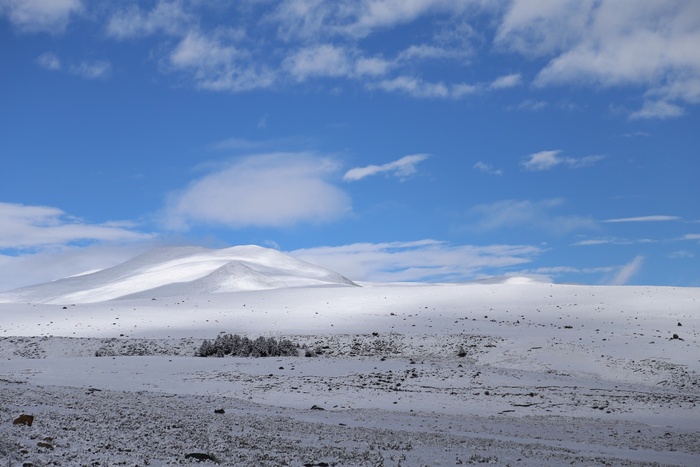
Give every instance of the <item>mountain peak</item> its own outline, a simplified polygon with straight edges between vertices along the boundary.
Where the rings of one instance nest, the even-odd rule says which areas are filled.
[[[97,302],[127,297],[140,297],[146,294],[156,296],[232,292],[292,287],[335,286],[355,286],[352,281],[333,271],[300,260],[279,251],[254,245],[245,245],[219,249],[187,246],[161,248],[145,253],[116,266],[91,273],[15,290],[0,295],[0,302],[27,302],[56,304]]]

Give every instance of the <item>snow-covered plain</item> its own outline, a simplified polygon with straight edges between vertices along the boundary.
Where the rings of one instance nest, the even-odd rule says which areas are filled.
[[[174,248],[156,251],[110,269],[0,295],[0,459],[11,465],[179,465],[199,462],[189,454],[206,454],[223,465],[449,465],[489,463],[499,465],[700,465],[700,288],[680,288],[559,285],[514,279],[463,284],[355,284],[340,275],[261,247],[237,247],[229,249]],[[220,332],[290,339],[318,354],[312,357],[223,358],[194,357],[203,339],[213,340]],[[35,416],[32,426],[12,424],[22,413]]]

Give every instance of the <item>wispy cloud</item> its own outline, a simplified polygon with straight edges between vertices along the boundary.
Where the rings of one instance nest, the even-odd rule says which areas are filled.
[[[518,104],[519,105],[509,107],[509,110],[516,110],[535,111],[539,111],[544,109],[548,107],[549,103],[545,101],[540,101],[531,99],[527,99]]]
[[[645,258],[642,256],[636,256],[633,260],[626,264],[620,267],[610,283],[610,285],[624,285],[628,283],[632,277],[638,273],[641,269]]]
[[[46,32],[54,34],[59,34],[65,31],[71,17],[83,11],[83,5],[81,0],[0,0],[0,17],[6,15],[12,24],[21,31],[33,33],[40,32]]]
[[[500,169],[495,168],[489,164],[479,161],[474,164],[473,168],[483,173],[493,175],[502,175],[503,171]]]
[[[86,79],[96,79],[108,77],[112,70],[112,66],[110,62],[106,60],[100,60],[96,61],[83,61],[78,64],[71,67],[70,72],[75,75],[79,76]]]
[[[662,100],[647,100],[644,101],[642,108],[633,112],[629,116],[631,120],[639,119],[650,119],[654,118],[663,119],[678,117],[685,114],[685,110],[678,105]]]
[[[37,248],[69,244],[77,242],[104,241],[132,241],[150,239],[152,235],[139,232],[129,223],[108,223],[94,224],[69,215],[57,208],[46,206],[31,206],[0,202],[0,249],[16,251],[24,249]]]
[[[519,73],[515,73],[496,78],[490,85],[490,88],[495,89],[504,89],[514,87],[522,84],[522,77]]]
[[[561,199],[549,199],[540,201],[522,200],[505,200],[492,203],[478,205],[471,208],[467,215],[469,223],[466,229],[480,231],[488,231],[514,227],[544,230],[556,234],[563,234],[578,230],[597,229],[598,227],[595,221],[589,218],[575,215],[557,215],[552,212],[566,203]]]
[[[669,258],[674,259],[688,259],[693,258],[696,256],[693,252],[686,250],[676,250],[668,255]]]
[[[62,69],[62,63],[58,56],[53,53],[47,52],[40,55],[35,61],[39,66],[48,70],[56,71]]]
[[[76,64],[72,64],[64,65],[63,61],[55,54],[50,52],[46,52],[37,57],[36,64],[45,69],[53,71],[60,71],[64,70],[73,75],[81,77],[85,79],[96,79],[108,77],[112,71],[112,65],[110,61],[104,60],[82,61]]]
[[[252,61],[247,50],[238,47],[229,41],[225,33],[216,35],[204,34],[197,31],[191,31],[183,37],[169,56],[169,64],[172,69],[182,71],[190,74],[197,87],[208,90],[238,92],[272,86],[276,79],[275,72],[265,65],[259,65]]]
[[[601,222],[610,223],[616,223],[639,222],[659,222],[678,221],[682,219],[678,216],[662,215],[649,215],[651,216],[632,217],[626,218],[622,218],[608,219]]]
[[[196,22],[194,15],[185,11],[183,1],[161,1],[157,2],[151,11],[145,11],[133,4],[121,10],[116,11],[108,20],[106,30],[108,36],[118,39],[130,39],[150,35],[156,33],[162,33],[170,35],[183,35],[186,30]]]
[[[343,179],[347,181],[356,181],[371,176],[383,173],[391,175],[403,180],[417,172],[416,165],[430,156],[427,154],[415,154],[405,156],[395,161],[381,165],[371,165],[364,167],[360,167],[351,169],[346,172]]]
[[[522,165],[526,170],[533,171],[543,171],[552,169],[558,166],[564,166],[570,168],[581,168],[591,166],[605,157],[598,155],[594,155],[577,158],[565,156],[561,156],[562,150],[548,150],[528,155],[523,161]]]
[[[79,246],[63,245],[56,245],[10,255],[0,254],[0,292],[31,285],[48,282],[59,279],[92,271],[99,270],[119,264],[159,245],[155,242],[147,239],[143,241],[139,241],[122,243],[102,242]]]
[[[410,242],[362,243],[331,247],[322,247],[293,250],[292,255],[315,264],[319,264],[341,273],[354,280],[379,281],[389,282],[396,281],[448,281],[472,279],[479,274],[502,274],[507,268],[527,263],[542,252],[538,247],[525,245],[489,245],[485,246],[463,245],[451,245],[445,242],[429,239]]]
[[[327,180],[339,170],[339,165],[329,158],[307,153],[274,153],[243,157],[192,182],[180,192],[171,195],[163,215],[166,226],[175,229],[185,229],[197,224],[222,225],[231,228],[240,228],[248,226],[269,227],[287,226],[303,222],[319,223],[334,220],[351,210],[350,199],[344,192]]]

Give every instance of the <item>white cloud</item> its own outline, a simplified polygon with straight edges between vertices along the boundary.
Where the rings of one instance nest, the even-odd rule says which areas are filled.
[[[661,215],[650,215],[652,216],[647,216],[624,218],[620,218],[604,220],[603,222],[610,223],[615,223],[638,222],[656,222],[677,221],[681,219],[677,216]]]
[[[160,0],[151,11],[145,12],[135,5],[119,11],[110,18],[107,24],[107,35],[119,39],[126,39],[149,35],[159,32],[171,35],[184,35],[188,26],[195,21],[193,17],[184,11],[182,1],[166,1]]]
[[[0,0],[0,15],[6,14],[13,25],[23,32],[37,32],[60,33],[64,31],[69,22],[72,15],[79,14],[84,9],[81,0]]]
[[[233,228],[239,228],[248,226],[271,227],[287,226],[303,222],[326,222],[336,219],[350,211],[350,200],[346,194],[326,180],[337,172],[338,166],[333,160],[315,155],[302,153],[275,153],[246,157],[194,181],[180,193],[172,195],[164,214],[165,223],[169,228],[184,229],[196,223],[221,225]]]
[[[478,162],[474,164],[473,168],[480,171],[480,172],[493,175],[502,175],[503,171],[501,169],[497,169],[490,165],[484,162],[480,161],[478,161]]]
[[[603,156],[596,155],[588,156],[581,158],[576,158],[565,156],[561,156],[562,150],[550,150],[543,151],[529,155],[522,163],[523,167],[527,170],[534,171],[542,171],[549,170],[557,166],[562,165],[571,168],[578,168],[590,166],[602,159]]]
[[[341,35],[345,37],[364,38],[379,30],[411,22],[422,16],[431,14],[453,17],[471,8],[479,7],[482,2],[471,0],[363,0],[352,2],[338,2],[315,0],[283,0],[269,18],[279,23],[279,35],[288,41],[294,38],[308,39],[323,36]]]
[[[694,256],[696,255],[692,252],[687,250],[678,250],[669,254],[668,257],[672,259],[688,259],[696,257]]]
[[[207,35],[191,30],[178,44],[169,56],[170,66],[174,69],[191,73],[193,79],[197,87],[208,90],[237,92],[269,87],[274,83],[276,77],[274,72],[263,66],[257,66],[251,62],[250,57],[247,51],[227,42],[226,34],[219,35]]]
[[[538,101],[530,99],[526,99],[515,107],[509,107],[509,109],[537,111],[541,110],[545,108],[549,105],[547,101]]]
[[[408,62],[414,62],[418,60],[457,59],[463,59],[472,53],[469,51],[464,51],[463,49],[447,48],[434,45],[423,44],[419,45],[411,45],[396,56],[397,61]]]
[[[469,95],[477,93],[480,89],[479,86],[465,83],[451,84],[447,84],[440,82],[427,82],[417,78],[402,76],[368,84],[369,89],[380,89],[389,92],[402,92],[416,98],[448,98],[459,99]]]
[[[620,267],[618,271],[612,280],[611,279],[610,285],[624,285],[628,283],[632,277],[640,271],[644,261],[644,256],[636,256],[632,261]]]
[[[548,231],[558,235],[581,229],[598,229],[596,222],[589,218],[580,216],[572,215],[565,216],[552,214],[552,211],[564,204],[563,199],[549,199],[541,201],[521,200],[505,200],[492,203],[478,205],[471,208],[468,214],[470,222],[466,228],[470,230],[485,231],[507,228],[523,227]]]
[[[128,241],[143,240],[151,238],[151,234],[145,234],[132,229],[129,224],[110,223],[92,224],[68,215],[58,208],[45,206],[30,206],[0,202],[0,249],[18,250],[60,245],[78,242],[93,241]]]
[[[471,279],[479,274],[496,273],[500,270],[529,262],[542,251],[538,247],[523,245],[495,245],[481,246],[465,245],[453,246],[441,241],[428,239],[410,242],[360,243],[342,246],[301,249],[289,252],[294,256],[309,262],[330,268],[354,280],[388,282],[399,281],[450,280],[462,280]]]
[[[351,74],[353,67],[347,51],[340,47],[327,44],[323,44],[301,49],[284,60],[283,67],[300,82],[309,77],[319,76],[332,77],[337,77]]]
[[[661,2],[574,0],[554,2],[533,2],[529,0],[515,0],[511,4],[499,28],[495,41],[498,46],[527,55],[552,57],[535,79],[535,84],[541,86],[560,84],[590,84],[607,87],[632,85],[645,87],[648,96],[655,96],[659,100],[647,102],[642,110],[633,114],[633,118],[671,117],[681,115],[681,109],[668,100],[679,100],[691,103],[700,103],[700,56],[697,52],[697,45],[700,41],[700,3],[694,0],[673,0]]]
[[[107,77],[111,73],[112,67],[111,63],[106,60],[88,62],[84,61],[76,65],[71,67],[71,73],[86,79],[95,79]]]
[[[348,181],[356,181],[366,177],[382,173],[388,173],[401,179],[404,179],[416,173],[416,165],[430,156],[426,154],[414,154],[405,156],[395,161],[381,165],[371,165],[364,167],[354,168],[347,171],[342,179]]]
[[[357,59],[354,65],[354,74],[359,77],[368,76],[381,76],[386,74],[394,65],[393,63],[378,57],[362,57]]]
[[[43,68],[54,71],[61,70],[62,66],[61,60],[53,53],[48,52],[42,54],[36,59],[36,63]]]
[[[522,78],[519,73],[515,73],[496,78],[489,86],[493,89],[502,89],[514,87],[520,85],[522,82]]]
[[[646,119],[657,118],[661,119],[677,117],[684,115],[685,113],[684,109],[677,105],[661,100],[645,100],[641,109],[630,114],[629,119]]]

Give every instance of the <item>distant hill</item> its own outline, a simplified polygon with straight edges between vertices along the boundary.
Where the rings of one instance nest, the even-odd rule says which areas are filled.
[[[91,303],[128,297],[139,297],[149,295],[154,297],[175,295],[230,292],[296,287],[333,286],[357,286],[352,281],[335,272],[300,260],[275,250],[251,245],[219,249],[209,249],[201,247],[171,247],[159,249],[141,255],[119,265],[92,273],[70,277],[47,283],[23,288],[0,294],[0,302],[25,302],[55,304]]]

